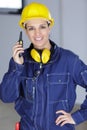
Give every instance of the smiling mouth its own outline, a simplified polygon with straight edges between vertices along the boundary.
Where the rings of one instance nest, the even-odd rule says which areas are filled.
[[[41,41],[43,39],[40,37],[35,38],[36,41]]]

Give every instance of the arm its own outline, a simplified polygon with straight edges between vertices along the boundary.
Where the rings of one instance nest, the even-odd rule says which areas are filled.
[[[21,78],[20,78],[22,73],[23,67],[23,57],[19,58],[19,53],[23,52],[23,49],[20,48],[22,47],[18,45],[18,42],[13,48],[13,58],[10,60],[8,72],[4,75],[3,79],[0,85],[0,92],[1,100],[5,102],[12,102],[16,100],[19,96],[20,92],[20,88]]]
[[[74,73],[73,74],[75,75],[73,75],[75,78],[76,79],[76,83],[84,88],[85,88],[85,89],[87,93],[87,65],[86,65],[80,60],[78,58],[74,68]],[[73,113],[72,112],[72,117],[76,123],[77,124],[81,123],[87,120],[87,96],[86,96],[83,103],[81,104],[80,109]]]
[[[56,124],[59,125],[61,122],[61,126],[63,126],[63,125],[68,123],[71,124],[76,124],[76,125],[82,122],[87,120],[87,95],[84,101],[81,105],[80,109],[75,112],[71,114],[66,112],[62,110],[56,112],[58,115],[58,113],[62,113],[63,114],[59,116],[56,120]],[[81,86],[86,89],[87,92],[87,65],[86,65],[77,57],[74,63],[73,70],[72,74],[73,72],[73,79],[76,85],[77,85]]]

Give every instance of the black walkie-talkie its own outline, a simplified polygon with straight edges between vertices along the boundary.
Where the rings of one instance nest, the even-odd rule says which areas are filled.
[[[19,40],[19,44],[22,45],[23,48],[23,44],[22,35],[22,31],[20,31]]]
[[[19,40],[18,41],[20,45],[22,45],[23,48],[23,44],[22,35],[22,31],[20,31]],[[22,55],[22,53],[20,53],[19,56],[20,58]]]

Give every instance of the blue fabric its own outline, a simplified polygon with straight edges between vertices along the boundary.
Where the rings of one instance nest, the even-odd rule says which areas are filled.
[[[41,64],[34,61],[29,54],[29,48],[25,50],[24,55],[23,53],[24,59],[24,64],[20,65],[14,62],[12,58],[11,58],[8,71],[4,76],[1,84],[0,85],[0,90],[1,100],[4,102],[15,102],[15,108],[18,113],[21,117],[20,124],[20,130],[74,130],[75,128],[74,129],[75,125],[67,124],[61,127],[59,124],[58,127],[55,123],[56,118],[60,115],[56,115],[56,111],[61,110],[63,110],[70,113],[72,110],[75,103],[76,97],[76,89],[77,85],[81,86],[87,90],[87,67],[79,58],[79,57],[72,52],[68,50],[63,49],[59,47],[54,43],[51,40],[51,42],[54,46],[50,61],[46,64]],[[76,123],[76,125],[86,120],[87,120],[87,96],[84,101],[81,105],[81,109],[71,114],[73,118]]]

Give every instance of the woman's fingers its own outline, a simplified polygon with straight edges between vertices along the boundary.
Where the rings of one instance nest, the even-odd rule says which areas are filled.
[[[24,51],[23,47],[22,46],[21,44],[20,46],[18,42],[14,45],[13,50],[13,58],[16,63],[23,64],[23,58],[22,54],[20,58],[20,53],[21,55]]]
[[[22,52],[23,54],[24,50],[21,44],[20,46],[18,43],[14,45],[16,46],[13,47],[13,56],[17,55]]]
[[[58,125],[60,124],[62,126],[68,123],[71,124],[75,124],[75,122],[72,117],[70,113],[65,112],[64,110],[59,110],[61,111],[57,111],[56,114],[61,114],[56,120],[55,122],[57,126]]]

